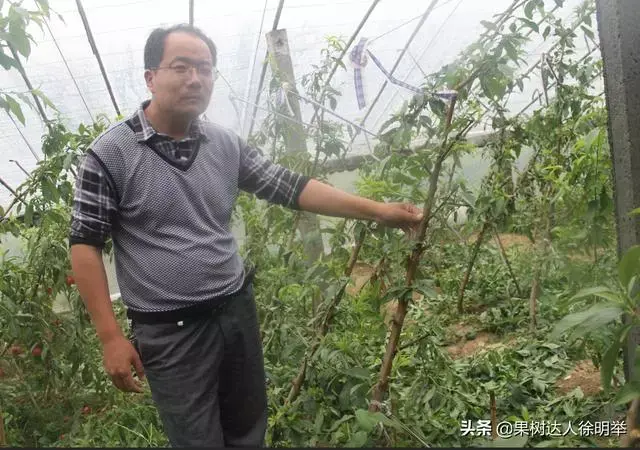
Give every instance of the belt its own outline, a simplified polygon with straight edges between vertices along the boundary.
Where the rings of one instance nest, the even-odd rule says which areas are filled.
[[[135,323],[151,324],[172,323],[183,325],[184,320],[201,319],[207,316],[221,312],[230,301],[244,293],[253,280],[255,273],[255,267],[246,268],[246,274],[241,288],[236,292],[222,296],[214,297],[210,299],[194,305],[169,311],[149,312],[145,312],[128,309],[126,313],[128,318]]]

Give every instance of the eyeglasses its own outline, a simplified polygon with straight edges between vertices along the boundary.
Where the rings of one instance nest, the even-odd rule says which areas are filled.
[[[184,78],[190,77],[192,69],[195,69],[199,76],[209,79],[215,80],[218,76],[217,68],[206,62],[193,64],[184,62],[179,62],[165,67],[157,67],[153,70],[161,70],[163,69],[171,71],[179,77]]]

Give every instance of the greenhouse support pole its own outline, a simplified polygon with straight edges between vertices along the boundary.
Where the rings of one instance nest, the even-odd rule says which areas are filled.
[[[117,114],[118,115],[122,115],[120,111],[115,98],[109,81],[101,58],[91,31],[87,17],[81,2],[81,0],[76,0],[77,7],[83,23],[87,36],[89,43],[94,54],[98,62],[100,70],[104,80],[112,102]]]
[[[192,27],[194,23],[194,0],[189,0],[189,23]]]
[[[606,104],[608,111],[609,140],[612,160],[614,181],[614,195],[618,240],[618,257],[631,247],[640,243],[640,217],[628,215],[634,209],[640,207],[640,127],[636,124],[640,113],[640,26],[640,10],[636,0],[597,0],[597,17],[603,61]],[[626,347],[623,349],[625,378],[629,381],[633,375],[636,349],[639,342],[640,331],[636,328],[630,332]]]
[[[282,81],[290,85],[285,91],[297,92],[295,78],[286,29],[271,30],[266,36],[269,58],[274,73],[279,73]],[[294,122],[290,123],[284,131],[284,140],[287,153],[308,155],[306,141],[307,137],[302,124],[302,118],[299,100],[296,96],[285,92],[292,110]],[[316,215],[305,212],[300,215],[299,228],[304,240],[305,254],[309,263],[317,261],[324,252],[324,245],[321,237],[319,220]]]

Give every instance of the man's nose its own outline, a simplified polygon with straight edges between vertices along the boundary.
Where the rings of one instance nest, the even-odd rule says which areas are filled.
[[[198,71],[197,68],[192,66],[189,71],[188,74],[187,83],[190,85],[198,85],[198,86],[202,84],[202,80],[201,79]]]

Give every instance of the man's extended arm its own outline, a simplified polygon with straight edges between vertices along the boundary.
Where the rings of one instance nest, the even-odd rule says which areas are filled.
[[[328,216],[367,220],[372,220],[387,226],[398,227],[408,232],[414,231],[422,218],[421,210],[408,203],[388,203],[378,202],[348,193],[327,184],[293,172],[268,160],[256,149],[248,146],[241,140],[240,188],[253,193],[265,200],[293,208]]]
[[[419,223],[422,217],[421,211],[412,205],[400,203],[382,203],[348,193],[316,180],[310,180],[303,189],[299,197],[298,202],[300,209],[319,214],[330,216],[376,221],[385,225],[403,227]]]

